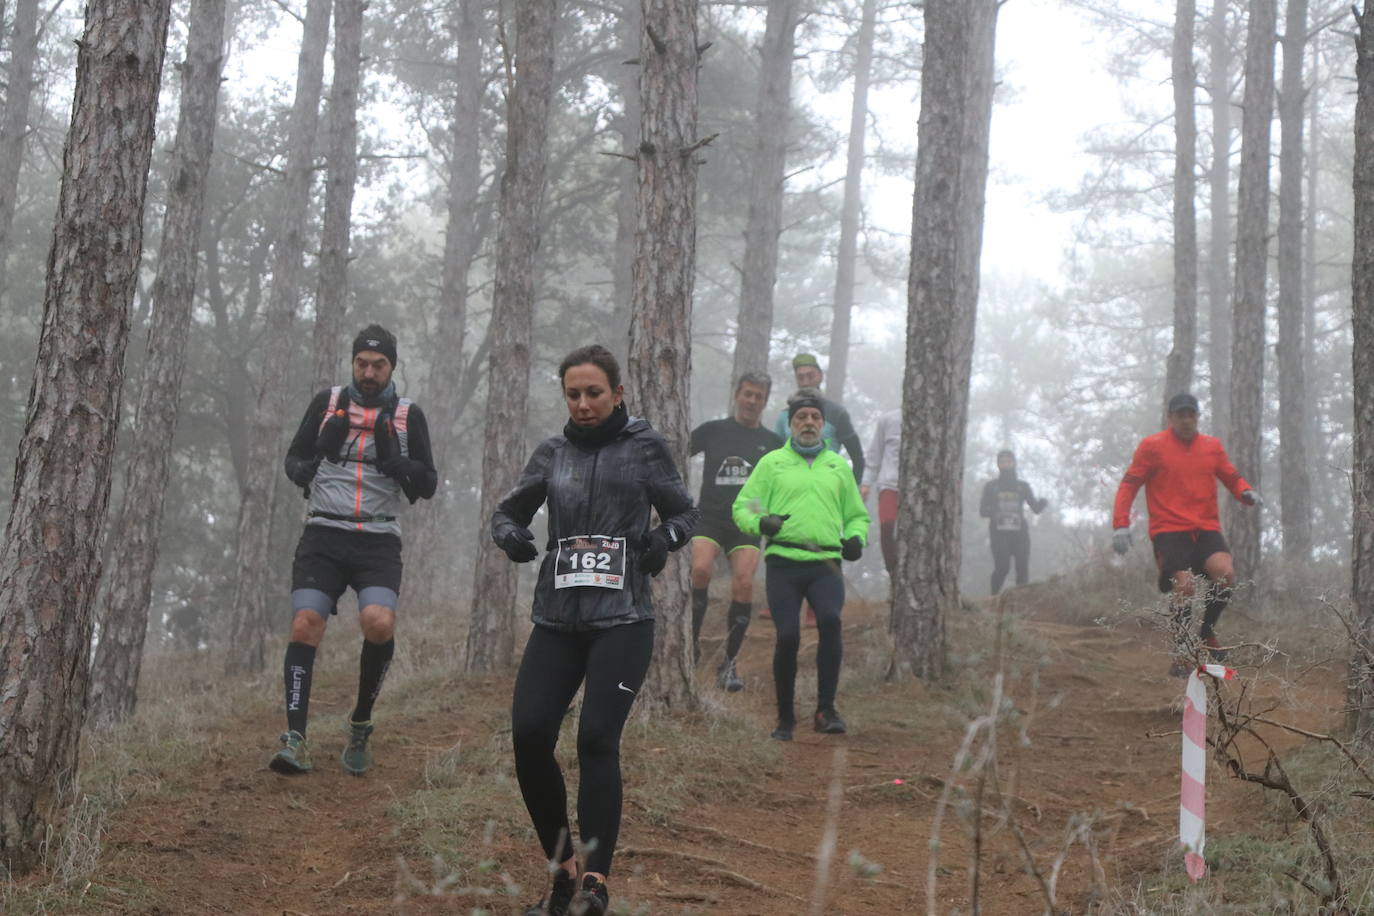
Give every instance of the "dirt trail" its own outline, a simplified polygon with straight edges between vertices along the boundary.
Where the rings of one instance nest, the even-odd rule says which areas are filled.
[[[509,697],[509,680],[451,681],[433,707],[413,716],[388,706],[376,739],[377,767],[364,779],[349,777],[336,766],[350,686],[342,676],[325,681],[311,708],[316,771],[304,778],[282,778],[265,768],[271,725],[248,716],[210,738],[213,748],[185,793],[138,796],[116,815],[106,845],[101,874],[126,876],[125,890],[110,898],[109,912],[275,914],[469,913],[479,903],[497,914],[520,913],[542,883],[536,848],[527,830],[497,829],[482,854],[527,889],[513,899],[419,895],[417,888],[436,882],[414,827],[397,816],[397,804],[427,787],[427,763],[446,747],[499,743]],[[928,852],[936,804],[968,720],[988,706],[994,667],[990,649],[972,664],[985,678],[962,690],[877,684],[865,693],[842,681],[839,706],[852,728],[848,737],[822,736],[803,728],[748,780],[752,788],[664,817],[642,799],[658,764],[626,754],[627,804],[611,891],[622,913],[792,914],[809,912],[837,747],[846,749],[842,798],[827,914],[925,913]],[[1177,729],[1182,681],[1166,676],[1161,636],[1129,625],[1116,629],[1062,623],[1043,608],[1020,620],[1004,654],[1005,691],[1029,740],[1007,727],[999,738],[1000,770],[1017,826],[1046,877],[1076,816],[1096,811],[1097,863],[1107,887],[1122,887],[1167,867],[1174,870],[1179,738],[1146,736]],[[992,817],[984,818],[979,903],[988,914],[1039,913],[1043,900],[1011,829]],[[758,742],[771,730],[771,625],[760,620],[751,631],[739,664],[749,687],[719,701],[757,725]],[[945,815],[939,852],[938,893],[941,911],[969,906],[972,821],[952,806]],[[1208,785],[1208,835],[1240,829],[1256,817],[1257,790],[1230,781],[1213,768]],[[1082,911],[1096,867],[1082,844],[1074,844],[1063,863],[1057,886],[1061,907]],[[883,627],[884,607],[858,605],[846,610],[846,647],[852,659],[862,652],[867,629]],[[708,740],[695,766],[732,768],[728,745],[713,752]],[[814,629],[803,634],[802,671],[814,670]],[[398,899],[398,857],[404,857],[416,879]],[[883,870],[865,879],[849,861],[851,850]],[[714,692],[709,663],[702,663],[704,690]],[[492,790],[513,798],[509,784],[492,782]],[[1313,695],[1308,708],[1323,708],[1329,697]],[[983,806],[993,812],[1002,806],[989,794]],[[501,886],[490,874],[481,886]]]

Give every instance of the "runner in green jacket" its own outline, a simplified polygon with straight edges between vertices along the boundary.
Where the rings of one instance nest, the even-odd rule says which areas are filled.
[[[794,692],[800,634],[800,609],[805,599],[816,612],[818,632],[818,702],[813,724],[818,732],[844,734],[846,726],[834,707],[842,654],[841,612],[844,601],[844,582],[838,560],[856,561],[861,557],[870,520],[849,465],[836,453],[826,450],[821,434],[824,422],[824,400],[816,389],[802,389],[789,400],[791,438],[784,447],[762,456],[733,504],[733,517],[739,529],[746,534],[761,534],[769,539],[765,553],[766,589],[777,633],[773,665],[778,707],[778,726],[771,735],[778,740],[791,740],[795,725]]]

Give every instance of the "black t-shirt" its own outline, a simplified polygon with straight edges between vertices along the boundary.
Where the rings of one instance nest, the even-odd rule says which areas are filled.
[[[734,500],[760,458],[766,453],[782,446],[785,441],[763,426],[748,428],[729,417],[703,423],[691,432],[689,454],[705,453],[702,484],[699,503],[704,516],[730,518]]]
[[[1026,529],[1023,505],[1027,505],[1038,515],[1045,507],[1046,501],[1035,497],[1029,483],[1012,476],[1000,476],[986,483],[980,506],[980,515],[989,519],[990,532],[1020,532]]]

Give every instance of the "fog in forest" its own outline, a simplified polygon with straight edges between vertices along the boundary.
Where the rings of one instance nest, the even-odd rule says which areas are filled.
[[[1021,474],[1050,505],[1033,523],[1032,578],[1041,579],[1101,556],[1108,538],[1110,499],[1136,440],[1157,428],[1171,338],[1173,103],[1169,78],[1172,4],[1021,0],[1005,5],[999,23],[991,166],[964,473],[963,591],[985,594],[990,560],[976,501],[1000,448],[1015,449]],[[448,422],[439,455],[441,497],[413,511],[409,526],[443,542],[414,566],[429,600],[463,602],[474,544],[486,531],[479,511],[482,423],[486,350],[503,139],[503,80],[495,8],[478,2],[480,67],[462,76],[458,11],[444,6],[384,3],[367,8],[358,114],[358,162],[341,341],[374,319],[400,338],[399,389]],[[142,273],[133,309],[109,532],[118,534],[124,457],[139,449],[167,449],[172,464],[153,604],[152,644],[193,645],[213,637],[210,609],[232,575],[239,487],[250,459],[249,393],[263,370],[264,315],[300,23],[283,5],[231,2],[182,404],[174,441],[145,442],[130,434],[151,311],[180,82],[172,63],[186,55],[186,9],[174,8],[150,182]],[[638,78],[617,19],[605,5],[565,3],[559,25],[544,229],[538,255],[528,443],[562,426],[555,364],[571,345],[600,340],[624,354],[628,301],[617,209],[634,166],[626,160],[625,94]],[[1351,433],[1349,291],[1352,42],[1337,26],[1343,6],[1313,3],[1306,73],[1303,318],[1314,557],[1342,563],[1348,549]],[[805,3],[795,28],[768,367],[775,384],[764,422],[770,425],[794,386],[790,357],[809,351],[832,371],[835,282],[862,2]],[[920,91],[921,13],[910,4],[877,3],[868,96],[844,402],[866,447],[880,412],[901,404],[913,168]],[[763,5],[706,4],[701,11],[700,135],[714,137],[701,151],[691,386],[692,424],[726,414],[744,276],[744,238],[755,177]],[[12,466],[24,419],[73,73],[72,40],[81,27],[78,7],[43,4],[26,129],[15,191],[0,280],[1,464]],[[1238,5],[1223,17],[1221,36],[1208,8],[1196,14],[1198,258],[1205,281],[1211,252],[1212,56],[1225,47],[1231,112],[1227,183],[1233,196],[1238,166],[1244,18]],[[284,398],[283,434],[293,428],[309,396],[334,45],[330,39],[315,155],[316,165]],[[456,156],[475,152],[475,206],[458,215],[474,238],[461,334],[443,322],[444,266]],[[1271,500],[1262,532],[1267,553],[1281,550],[1276,313],[1271,304],[1265,373],[1262,489]],[[1216,311],[1200,282],[1195,390],[1203,402],[1203,430],[1221,436],[1209,348]],[[281,594],[299,500],[279,493],[270,572]],[[874,551],[853,578],[862,594],[884,596],[887,578]],[[455,93],[475,75],[482,102],[476,119],[456,124]],[[13,62],[16,0],[5,9],[0,61]],[[1277,188],[1277,116],[1271,134]]]

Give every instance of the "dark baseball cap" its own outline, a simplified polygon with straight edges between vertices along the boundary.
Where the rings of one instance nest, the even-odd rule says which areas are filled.
[[[1200,408],[1198,399],[1190,393],[1181,393],[1173,396],[1168,403],[1168,412],[1172,413],[1181,410],[1191,410],[1198,412]]]

